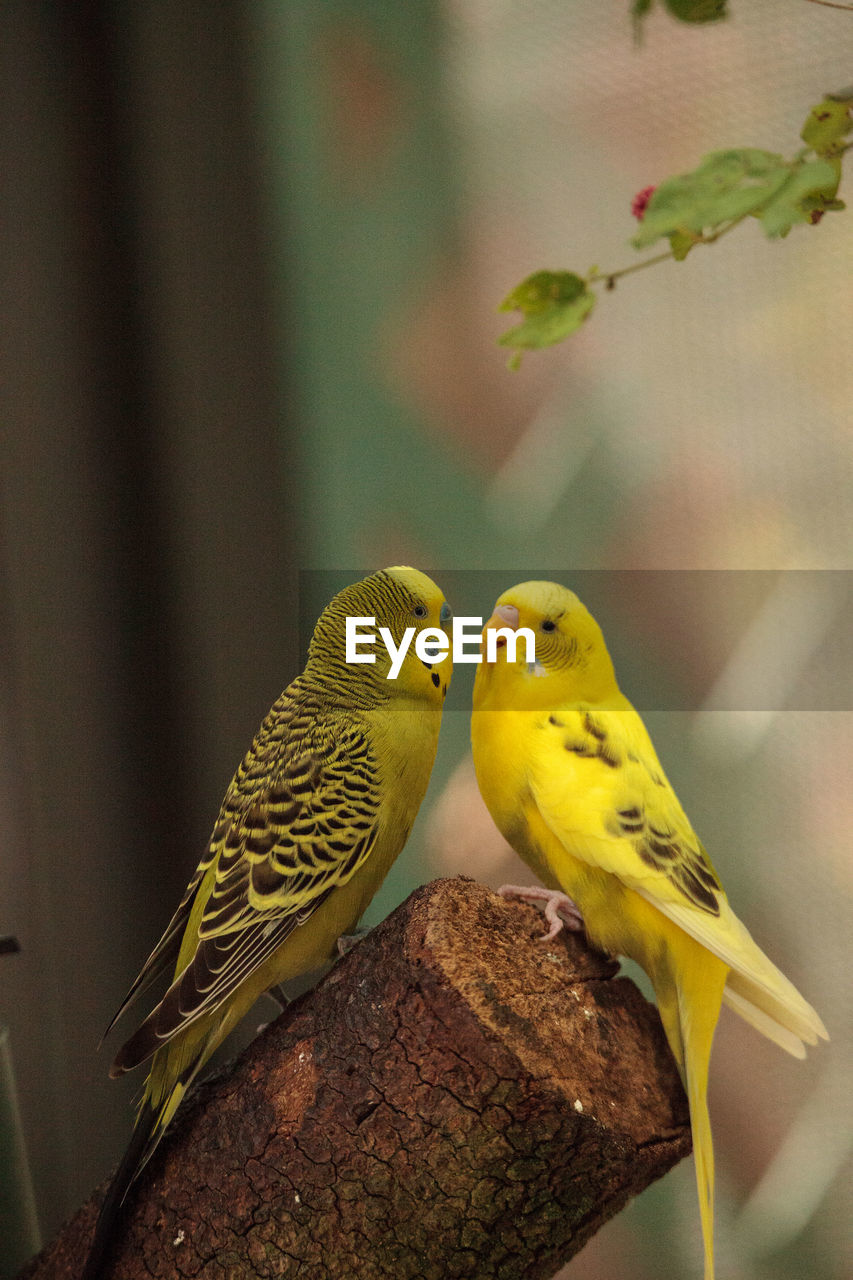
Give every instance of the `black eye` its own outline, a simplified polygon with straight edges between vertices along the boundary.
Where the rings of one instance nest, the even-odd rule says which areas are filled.
[[[427,607],[423,604],[417,604],[412,611],[414,616],[420,619],[425,618],[428,613]]]
[[[545,619],[541,624],[541,629],[546,632],[553,632],[556,628],[556,624],[553,620]]]

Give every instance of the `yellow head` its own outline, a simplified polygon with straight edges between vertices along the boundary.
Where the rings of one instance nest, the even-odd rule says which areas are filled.
[[[430,577],[411,567],[397,566],[378,571],[340,591],[324,610],[315,627],[310,645],[305,677],[319,679],[346,694],[343,700],[368,705],[397,696],[420,698],[440,705],[446,696],[452,674],[450,650],[451,611],[440,589]],[[373,641],[360,639],[353,652],[374,658],[373,662],[347,661],[347,619],[374,618],[373,625],[363,624],[358,628],[361,636],[373,635]],[[446,637],[446,657],[433,656],[436,645],[417,653],[419,634],[426,631],[437,632]],[[383,627],[389,635],[380,635]]]
[[[483,661],[477,668],[474,691],[474,710],[505,708],[528,710],[574,702],[606,703],[619,696],[614,670],[600,627],[576,595],[559,584],[546,581],[528,581],[503,592],[483,630]],[[515,661],[511,661],[506,640],[498,637],[493,663],[486,660],[488,632],[503,630],[519,632],[522,627],[531,632],[535,647],[535,663],[525,661],[526,648],[520,636],[516,646]]]

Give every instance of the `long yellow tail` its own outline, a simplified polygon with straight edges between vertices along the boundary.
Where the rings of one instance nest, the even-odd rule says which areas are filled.
[[[714,1280],[714,1158],[710,1119],[707,1104],[707,1088],[712,1041],[719,1016],[728,967],[692,939],[684,935],[684,943],[669,957],[676,971],[655,983],[662,1021],[683,1080],[689,1101],[696,1179],[705,1255],[704,1280]]]

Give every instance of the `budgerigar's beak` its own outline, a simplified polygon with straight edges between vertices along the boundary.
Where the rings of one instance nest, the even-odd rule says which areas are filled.
[[[504,627],[508,626],[513,630],[519,629],[519,611],[517,607],[507,604],[496,606],[492,616],[486,626]]]
[[[492,615],[485,623],[482,634],[483,642],[487,633],[491,629],[499,630],[506,629],[517,630],[519,626],[519,610],[514,606],[505,604],[503,605],[496,605]],[[506,637],[498,635],[496,642],[497,649],[506,646]]]
[[[507,628],[514,630],[519,629],[519,610],[514,606],[505,604],[495,606],[493,613],[484,625],[483,632],[484,637],[488,630]],[[501,645],[506,642],[500,637],[497,644]]]

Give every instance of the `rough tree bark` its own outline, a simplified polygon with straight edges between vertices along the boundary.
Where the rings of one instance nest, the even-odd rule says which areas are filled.
[[[503,900],[469,879],[435,881],[421,889],[338,963],[316,990],[286,1010],[224,1074],[202,1086],[184,1108],[131,1195],[109,1276],[122,1280],[183,1276],[215,1280],[275,1277],[445,1280],[449,1277],[549,1278],[627,1201],[691,1150],[687,1104],[655,1010],[609,960],[569,933],[543,944],[543,917],[532,907]],[[70,1280],[78,1275],[92,1231],[102,1187],[22,1275],[28,1280]]]

